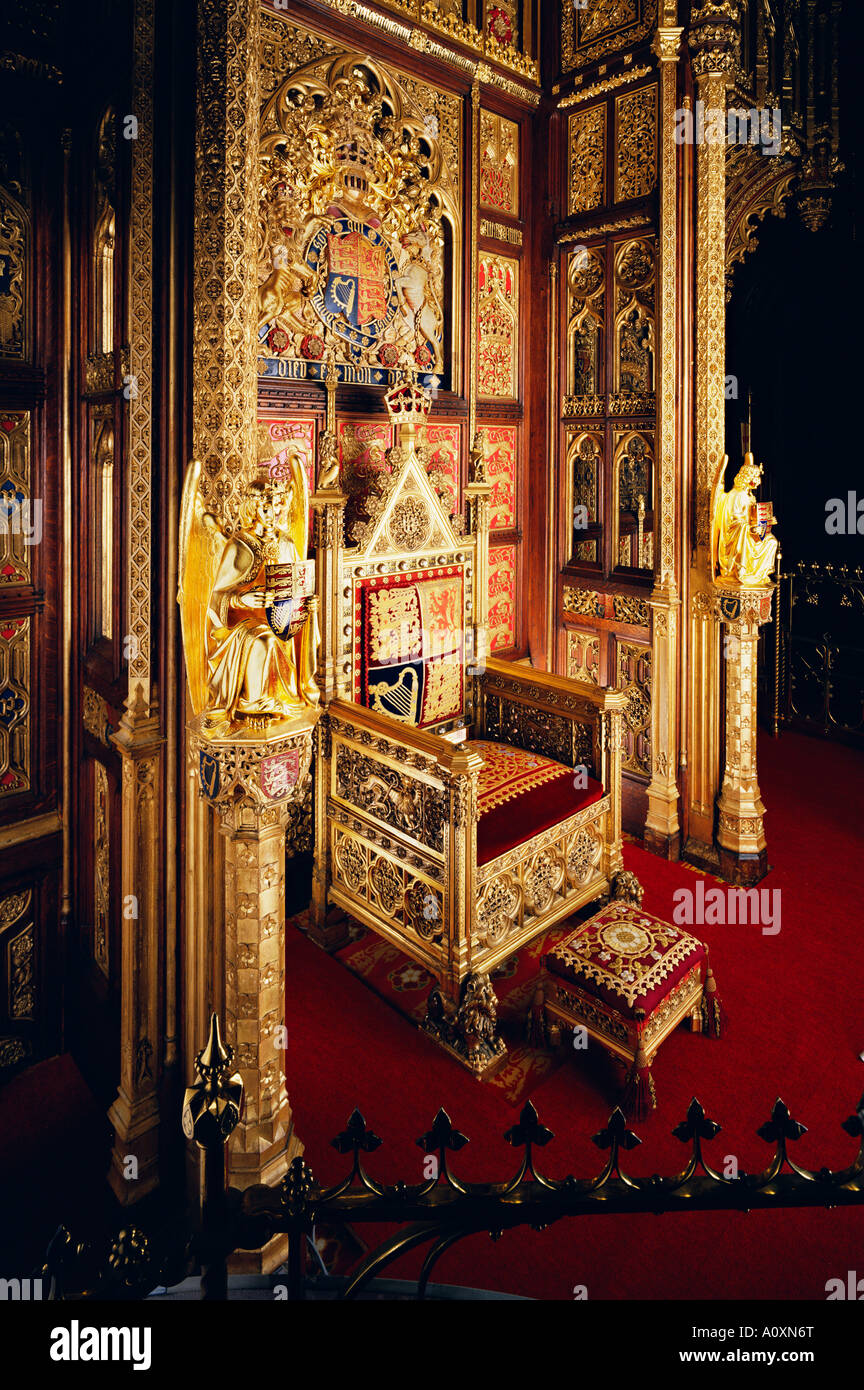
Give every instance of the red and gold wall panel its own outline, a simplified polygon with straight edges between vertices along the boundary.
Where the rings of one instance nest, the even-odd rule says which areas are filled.
[[[478,395],[490,399],[517,399],[519,392],[519,262],[511,257],[484,252],[480,256],[477,287],[478,305]]]
[[[492,488],[490,503],[490,526],[492,530],[510,530],[517,526],[517,451],[518,429],[513,426],[492,426],[484,425],[479,427],[483,448],[487,476]]]
[[[461,499],[461,432],[458,422],[448,423],[428,423],[425,433],[425,444],[429,457],[428,468],[430,473],[440,475],[449,496],[451,513],[455,513],[459,510]]]
[[[489,606],[488,625],[490,650],[494,652],[514,647],[516,643],[516,546],[512,545],[490,546],[489,555]]]

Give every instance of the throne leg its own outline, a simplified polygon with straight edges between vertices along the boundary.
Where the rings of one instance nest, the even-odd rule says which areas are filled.
[[[427,1013],[421,1026],[446,1050],[479,1079],[488,1077],[506,1061],[507,1049],[497,1029],[497,1002],[488,973],[471,973],[462,981],[458,1003],[439,986],[433,986],[427,1002]]]
[[[349,942],[349,919],[342,910],[328,903],[328,892],[330,884],[330,861],[328,839],[329,831],[326,815],[326,804],[329,773],[329,760],[325,740],[327,730],[326,715],[318,725],[318,736],[314,814],[314,855],[308,933],[308,938],[330,954]]]
[[[309,912],[309,924],[307,934],[310,940],[329,953],[335,952],[348,943],[350,939],[350,922],[346,914],[339,908],[327,902],[326,882],[322,883],[317,863],[313,872],[313,889]]]

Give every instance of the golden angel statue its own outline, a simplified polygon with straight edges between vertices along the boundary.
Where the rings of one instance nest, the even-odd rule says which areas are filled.
[[[755,463],[753,454],[748,451],[730,490],[723,491],[728,455],[724,455],[715,480],[711,503],[711,548],[712,574],[719,579],[747,586],[764,586],[770,582],[775,566],[778,540],[770,533],[776,523],[770,503],[756,503],[754,490],[760,483],[762,471]]]
[[[189,465],[184,483],[180,531],[180,605],[185,655],[194,715],[203,715],[206,729],[246,722],[248,728],[265,728],[271,720],[290,718],[319,701],[320,693],[314,677],[319,639],[313,561],[306,560],[309,507],[308,484],[301,450],[290,442],[275,460],[271,458],[249,487],[241,508],[239,529],[231,536],[205,507],[198,486],[201,464],[195,460]]]

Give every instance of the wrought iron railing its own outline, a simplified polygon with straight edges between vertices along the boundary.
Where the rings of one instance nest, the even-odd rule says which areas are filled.
[[[423,1298],[439,1258],[471,1233],[488,1232],[493,1238],[523,1224],[539,1232],[561,1219],[592,1213],[621,1214],[856,1206],[864,1204],[864,1096],[842,1129],[859,1143],[857,1155],[846,1168],[809,1170],[796,1162],[788,1150],[806,1131],[779,1098],[757,1135],[773,1148],[766,1167],[757,1173],[727,1176],[711,1166],[705,1148],[721,1131],[695,1098],[673,1133],[688,1152],[679,1171],[667,1176],[635,1177],[626,1171],[625,1155],[641,1143],[618,1108],[592,1140],[604,1157],[596,1172],[583,1177],[551,1177],[536,1159],[554,1137],[529,1101],[504,1137],[516,1154],[511,1175],[498,1183],[469,1183],[459,1178],[453,1158],[469,1141],[440,1109],[427,1133],[417,1140],[435,1174],[420,1184],[380,1183],[366,1170],[365,1159],[383,1143],[356,1109],[332,1145],[350,1161],[344,1176],[336,1185],[320,1186],[305,1158],[295,1157],[279,1187],[254,1186],[242,1192],[225,1187],[225,1144],[239,1119],[243,1083],[231,1071],[234,1051],[222,1044],[214,1014],[209,1042],[197,1060],[197,1082],[186,1093],[183,1130],[203,1149],[204,1197],[196,1229],[187,1233],[169,1224],[149,1236],[132,1226],[110,1238],[76,1243],[67,1229],[61,1228],[50,1247],[41,1277],[52,1280],[55,1298],[141,1298],[157,1286],[171,1286],[199,1270],[204,1300],[226,1299],[228,1291],[228,1261],[235,1250],[259,1250],[279,1234],[289,1238],[285,1282],[289,1299],[303,1299],[309,1286],[304,1266],[309,1238],[316,1226],[394,1224],[399,1228],[368,1253],[341,1289],[340,1297],[354,1298],[399,1257],[417,1248],[428,1247],[417,1282],[417,1298]]]
[[[864,744],[864,569],[857,567],[799,563],[793,570],[779,575],[774,627],[773,652],[774,690],[772,725],[775,737],[783,725],[851,742]]]

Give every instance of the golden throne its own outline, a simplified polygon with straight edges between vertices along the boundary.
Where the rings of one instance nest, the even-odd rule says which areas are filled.
[[[323,712],[316,732],[315,849],[310,935],[322,945],[335,945],[346,913],[395,945],[438,979],[424,1026],[478,1074],[497,1064],[505,1051],[495,1029],[495,1002],[488,974],[507,957],[582,905],[605,894],[621,867],[621,721],[625,695],[486,656],[489,492],[479,449],[472,454],[473,475],[466,491],[468,526],[451,517],[426,463],[421,438],[431,401],[417,385],[406,380],[386,397],[398,444],[386,456],[390,470],[366,504],[367,514],[343,541],[346,499],[329,467],[330,488],[312,497],[318,516],[317,568],[322,616],[321,683]],[[330,425],[323,439],[332,453],[334,442]]]

